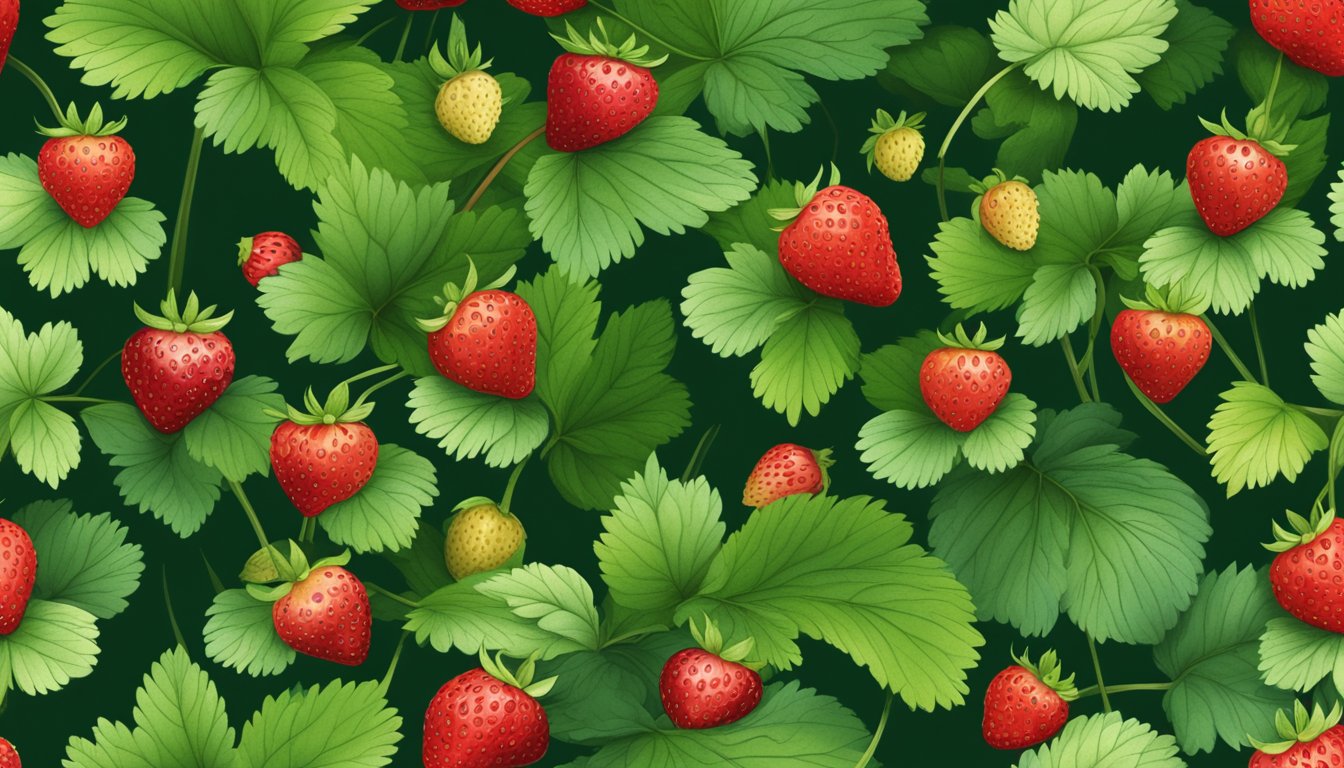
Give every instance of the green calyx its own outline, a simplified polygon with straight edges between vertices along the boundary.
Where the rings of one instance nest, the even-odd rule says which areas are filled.
[[[1340,723],[1342,711],[1340,703],[1336,702],[1328,715],[1317,703],[1310,713],[1300,701],[1295,701],[1291,718],[1286,710],[1279,710],[1275,719],[1277,732],[1282,740],[1275,742],[1262,742],[1252,737],[1249,738],[1250,744],[1259,751],[1268,755],[1277,755],[1288,751],[1298,744],[1309,743],[1314,741],[1327,731]]]
[[[312,388],[307,389],[304,396],[304,412],[290,406],[286,406],[286,412],[282,413],[267,409],[267,414],[275,418],[286,419],[298,425],[311,425],[362,422],[370,416],[375,406],[374,403],[358,400],[352,405],[350,399],[350,388],[348,383],[343,382],[333,388],[324,402],[319,402]]]
[[[478,286],[479,275],[472,259],[468,257],[468,273],[464,282],[460,285],[450,282],[445,285],[443,296],[435,298],[435,302],[444,309],[439,316],[428,319],[417,319],[416,324],[427,333],[434,333],[446,326],[451,319],[459,304],[469,296],[479,291],[494,290],[501,288],[513,280],[516,274],[516,266],[512,266],[496,280],[483,286]]]
[[[1335,510],[1325,510],[1319,503],[1314,508],[1309,519],[1290,510],[1285,512],[1291,530],[1285,529],[1276,522],[1272,523],[1275,541],[1262,545],[1271,552],[1281,553],[1311,542],[1324,533],[1335,520]]]
[[[514,671],[510,671],[504,662],[503,654],[499,653],[492,659],[483,647],[480,652],[480,661],[482,669],[491,676],[504,683],[520,689],[534,699],[542,698],[552,690],[558,678],[552,677],[534,682],[538,653],[533,653]]]
[[[1122,296],[1120,298],[1127,308],[1139,311],[1153,311],[1171,314],[1197,314],[1203,303],[1198,296],[1188,292],[1179,282],[1162,291],[1150,285],[1146,287],[1145,298],[1141,300]]]
[[[447,58],[442,54],[437,45],[431,48],[429,58],[431,69],[444,80],[451,80],[467,72],[488,70],[494,60],[484,60],[482,48],[479,42],[474,49],[470,48],[466,36],[465,25],[455,13],[452,18],[447,45]]]
[[[452,508],[451,512],[456,513],[461,512],[474,507],[485,505],[492,505],[503,514],[508,514],[503,511],[495,500],[484,496],[474,496],[464,499]]]
[[[668,59],[667,55],[655,58],[649,57],[649,46],[640,45],[633,34],[619,45],[612,43],[602,18],[598,17],[596,24],[596,33],[591,28],[586,39],[570,23],[566,21],[566,36],[552,34],[553,38],[568,52],[579,55],[601,56],[623,60],[636,66],[647,68],[659,66]]]
[[[304,581],[315,571],[328,566],[345,566],[350,562],[351,554],[348,549],[336,556],[320,559],[310,564],[302,549],[293,541],[288,540],[288,556],[282,559],[277,557],[274,562],[278,578],[271,580],[281,582],[270,587],[256,582],[246,584],[246,591],[254,598],[262,602],[273,603],[288,595],[295,584]],[[270,552],[264,549],[259,551],[259,555],[268,557],[272,552],[278,555],[278,547],[271,545]]]
[[[822,479],[822,493],[824,494],[829,490],[830,482],[829,469],[836,463],[833,457],[832,449],[826,448],[812,451],[814,459],[820,471]]]
[[[66,112],[60,119],[60,125],[55,128],[49,128],[38,124],[38,134],[52,138],[67,138],[81,136],[89,136],[102,137],[114,135],[124,129],[128,121],[126,117],[110,123],[106,122],[100,103],[95,103],[86,119],[81,119],[75,104],[71,103],[67,108]]]
[[[1053,690],[1067,703],[1079,699],[1079,692],[1075,684],[1075,675],[1063,676],[1063,669],[1057,654],[1054,650],[1046,651],[1036,662],[1030,658],[1029,649],[1022,655],[1010,654],[1016,664],[1026,669],[1045,685]]]
[[[954,348],[993,352],[1001,349],[1005,342],[1005,338],[988,339],[988,332],[985,324],[981,323],[975,335],[969,336],[963,325],[958,323],[952,335],[947,335],[940,332],[937,334],[939,339],[945,346]]]
[[[1008,176],[1002,169],[994,168],[991,174],[974,183],[970,187],[971,191],[979,195],[987,194],[991,190],[999,185],[1010,181],[1014,181],[1026,184],[1029,182],[1024,177],[1018,176]]]
[[[726,661],[739,664],[757,672],[765,666],[763,662],[747,659],[754,648],[754,638],[748,638],[725,648],[725,640],[721,632],[712,620],[707,614],[703,614],[703,630],[692,617],[689,621],[689,629],[698,646],[704,650]]]
[[[771,208],[768,212],[771,217],[786,224],[775,228],[779,232],[787,228],[787,224],[797,218],[816,195],[821,188],[821,183],[825,170],[823,166],[812,181],[806,185],[800,181],[795,181],[795,198],[797,206],[793,208]],[[836,165],[832,164],[828,186],[835,186],[841,183],[840,171]]]
[[[1220,123],[1215,123],[1201,117],[1199,122],[1214,135],[1227,137],[1240,141],[1254,141],[1267,151],[1278,157],[1286,157],[1297,145],[1282,143],[1286,137],[1286,125],[1280,135],[1275,129],[1268,127],[1262,119],[1257,129],[1269,131],[1269,134],[1257,132],[1249,134],[1232,126],[1224,109],[1221,115]]]
[[[238,266],[244,266],[251,256],[255,242],[255,238],[249,236],[241,239],[238,244]]]
[[[170,290],[168,296],[160,305],[162,315],[154,315],[133,303],[135,316],[147,327],[172,332],[205,334],[214,333],[223,329],[233,317],[233,310],[215,318],[216,304],[202,308],[195,292],[190,293],[185,306],[179,308],[175,292]]]
[[[871,172],[873,165],[876,148],[879,140],[887,134],[905,128],[917,131],[922,129],[926,113],[920,112],[909,116],[905,111],[901,111],[897,117],[893,118],[890,113],[882,109],[878,109],[869,129],[870,135],[861,148],[860,152],[867,157],[867,169]]]

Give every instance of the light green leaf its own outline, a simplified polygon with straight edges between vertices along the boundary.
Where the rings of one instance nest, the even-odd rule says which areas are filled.
[[[459,461],[483,456],[487,466],[504,467],[517,463],[532,453],[547,437],[550,427],[546,410],[540,399],[534,396],[517,400],[478,393],[439,376],[416,379],[407,404],[411,411],[410,420],[420,434],[438,442],[439,447]]]
[[[599,620],[595,606],[592,589],[578,572],[566,566],[549,566],[533,563],[495,576],[477,586],[476,590],[487,597],[505,602],[517,617],[536,622],[540,629],[591,650],[599,648]]]
[[[292,64],[298,62],[308,50],[307,44],[337,34],[357,20],[358,16],[376,4],[377,0],[274,0],[268,3],[255,0],[243,0],[237,5],[251,28],[257,31],[257,42],[267,64]]]
[[[1280,77],[1274,100],[1274,115],[1276,119],[1296,120],[1300,117],[1316,112],[1326,104],[1329,87],[1329,79],[1317,71],[1285,62],[1279,73]],[[1238,77],[1252,104],[1264,102],[1281,56],[1281,52],[1272,47],[1254,29],[1244,28],[1234,41],[1233,51]]]
[[[883,413],[867,422],[860,430],[856,449],[861,452],[860,458],[876,478],[906,489],[914,489],[928,487],[938,482],[956,465],[961,455],[961,441],[958,434],[926,409],[920,411],[894,410]]]
[[[264,700],[261,707],[243,727],[238,747],[241,768],[286,768],[299,765],[311,768],[376,768],[390,764],[402,737],[399,730],[403,722],[396,709],[389,706],[379,682],[343,683],[338,680],[321,687],[313,686],[305,690],[290,690]]]
[[[277,386],[273,380],[259,376],[248,376],[234,381],[217,401],[199,416],[191,421],[182,432],[189,455],[200,463],[218,470],[225,478],[240,482],[253,473],[268,474],[270,466],[270,438],[278,420],[265,414],[265,410],[284,411],[284,398],[276,392]]]
[[[645,239],[644,228],[661,235],[685,233],[686,229],[703,226],[708,220],[707,212],[722,211],[749,198],[757,183],[749,163],[720,140],[704,134],[693,120],[679,116],[651,117],[623,138],[580,153],[553,153],[542,156],[532,168],[525,190],[532,233],[565,273],[575,278],[594,277],[613,263],[632,256]]]
[[[1307,624],[1293,617],[1282,616],[1270,620],[1260,638],[1259,651],[1259,669],[1265,682],[1272,686],[1292,691],[1307,692],[1329,676],[1337,688],[1344,686],[1344,635],[1327,631]]]
[[[21,469],[54,488],[79,464],[80,437],[72,418],[39,399],[67,385],[83,364],[83,348],[73,327],[65,322],[44,325],[34,333],[25,334],[21,321],[0,307],[0,454],[7,446],[12,450]]]
[[[1092,273],[1085,264],[1046,264],[1035,271],[1032,284],[1026,289],[1017,315],[1018,325],[1016,335],[1026,344],[1039,347],[1056,341],[1066,336],[1092,317],[1097,305],[1097,284]]]
[[[497,576],[500,572],[487,572],[444,586],[421,600],[419,607],[410,611],[404,629],[415,634],[416,641],[421,644],[429,643],[437,652],[446,653],[454,649],[469,656],[476,656],[481,650],[500,651],[514,658],[525,658],[535,652],[544,660],[587,649],[588,645],[540,627],[538,623],[517,615],[502,597],[496,597],[477,591],[476,587]]]
[[[17,689],[30,696],[41,695],[62,689],[73,679],[85,678],[93,671],[99,652],[97,641],[99,634],[93,614],[72,605],[32,598],[17,629],[11,634],[0,637],[0,690]]]
[[[806,309],[814,297],[789,276],[776,257],[745,243],[732,245],[725,255],[729,266],[707,269],[691,275],[687,286],[683,288],[681,310],[694,337],[709,345],[714,353],[723,357],[742,356],[764,345],[781,326]]]
[[[1236,31],[1234,26],[1208,9],[1184,0],[1177,0],[1178,12],[1161,37],[1170,45],[1160,60],[1137,75],[1135,79],[1163,110],[1169,110],[1176,105],[1185,103],[1186,98],[1221,74],[1223,55]]]
[[[296,653],[281,640],[274,627],[272,615],[273,605],[256,600],[244,589],[230,589],[217,594],[206,612],[207,620],[204,629],[205,652],[210,659],[223,666],[256,677],[281,674],[295,659]]]
[[[1004,61],[1025,64],[1025,72],[1044,89],[1051,90],[1057,99],[1066,96],[1080,106],[1105,112],[1122,110],[1141,88],[1134,75],[1157,63],[1169,45],[1161,36],[1178,13],[1174,0],[1065,0],[1013,0],[1006,11],[1001,11],[989,22],[993,41]]]
[[[1265,486],[1281,475],[1291,482],[1295,479],[1313,453],[1327,447],[1329,441],[1324,431],[1308,415],[1289,406],[1269,388],[1250,382],[1234,382],[1233,387],[1220,395],[1221,401],[1210,419],[1208,445],[1214,477],[1227,487],[1227,496],[1231,497],[1244,489]]]
[[[17,404],[9,414],[8,424],[3,427],[9,438],[9,447],[22,470],[55,489],[79,462],[81,439],[73,417],[45,402],[29,398]]]
[[[723,212],[712,214],[702,231],[714,238],[724,251],[733,250],[736,244],[750,245],[776,258],[780,234],[774,229],[780,222],[768,213],[772,209],[793,207],[797,205],[794,184],[777,179],[764,182],[749,200]]]
[[[101,619],[109,619],[121,613],[128,605],[126,598],[138,589],[144,566],[141,546],[126,541],[127,529],[106,513],[95,516],[74,514],[69,501],[31,503],[14,514],[14,521],[25,529],[31,538],[40,564],[36,577],[34,594],[41,599],[67,604],[84,610]]]
[[[319,516],[319,523],[334,543],[350,547],[357,553],[373,551],[396,551],[409,547],[420,525],[421,510],[431,505],[438,492],[435,466],[428,460],[396,444],[384,444],[379,447],[377,464],[369,482],[352,497],[329,508]]]
[[[1344,312],[1327,315],[1323,322],[1308,331],[1305,348],[1311,360],[1312,380],[1319,392],[1327,399],[1338,404],[1344,404]]]
[[[919,372],[928,354],[943,345],[933,331],[921,331],[916,336],[899,339],[896,344],[883,346],[871,353],[863,355],[861,374],[863,395],[874,407],[884,411],[898,410],[919,411],[927,409],[919,388]]]
[[[1145,723],[1124,717],[1118,712],[1074,718],[1065,727],[1056,739],[1046,745],[1022,755],[1014,768],[1185,768],[1186,764],[1179,756],[1175,740],[1172,736],[1158,733]]]
[[[860,340],[851,323],[844,315],[843,305],[837,300],[820,298],[781,324],[762,349],[761,359],[750,375],[753,392],[767,408],[784,415],[791,425],[797,425],[803,412],[816,417],[823,406],[856,372],[859,364]]]
[[[974,312],[988,312],[1006,308],[1017,302],[1032,283],[1037,266],[1030,257],[1007,248],[992,238],[977,221],[970,218],[957,218],[939,224],[939,231],[930,247],[933,253],[928,259],[931,275],[946,303],[955,309],[965,309]]]
[[[965,588],[953,578],[946,565],[909,541],[914,531],[903,515],[888,512],[881,502],[864,497],[841,500],[829,497],[791,496],[754,512],[742,529],[732,535],[712,563],[699,594],[676,611],[679,622],[707,613],[720,624],[729,643],[752,635],[756,657],[782,670],[802,662],[796,639],[799,633],[830,643],[869,670],[878,683],[900,696],[909,707],[929,710],[961,704],[968,690],[965,671],[975,665],[983,639],[973,626],[973,607]]]
[[[556,677],[555,687],[544,697],[552,738],[578,744],[601,744],[655,730],[654,716],[646,706],[651,698],[657,700],[656,682],[664,661],[681,647],[655,657],[637,646],[623,643],[598,651],[582,651],[565,655],[538,672],[538,676]],[[670,633],[683,643],[678,634]]]
[[[1331,219],[1331,224],[1335,227],[1334,236],[1337,241],[1344,242],[1344,168],[1342,168],[1338,175],[1339,180],[1331,185],[1329,194]]]
[[[1017,393],[1009,393],[990,417],[974,430],[964,434],[961,450],[969,465],[976,469],[992,473],[1002,472],[1021,463],[1025,451],[1035,438],[1036,404],[1024,395]]]

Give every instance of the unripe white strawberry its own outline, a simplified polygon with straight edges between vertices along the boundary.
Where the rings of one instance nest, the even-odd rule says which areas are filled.
[[[430,65],[435,73],[446,80],[435,101],[436,116],[445,130],[462,142],[475,145],[488,142],[499,122],[505,101],[498,81],[484,70],[490,67],[491,61],[484,61],[480,44],[473,50],[468,47],[464,25],[455,14],[450,28],[447,59],[442,55],[437,46],[430,53]]]
[[[909,116],[903,111],[894,119],[887,111],[878,109],[870,127],[870,136],[861,149],[867,158],[869,172],[875,164],[879,171],[894,181],[909,181],[918,170],[923,159],[926,147],[921,131],[924,112]]]
[[[973,187],[973,191],[981,193],[979,208],[980,221],[986,232],[1003,245],[1017,251],[1029,251],[1036,243],[1040,225],[1039,202],[1036,192],[1021,178],[1008,179],[1002,171],[995,169],[995,174]]]

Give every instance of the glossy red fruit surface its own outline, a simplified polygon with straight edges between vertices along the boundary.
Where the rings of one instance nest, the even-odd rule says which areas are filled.
[[[924,401],[939,419],[957,431],[966,432],[973,430],[993,414],[1008,392],[1012,378],[1011,371],[1001,356],[991,351],[945,347],[933,351],[926,358],[920,371],[920,386]]]
[[[288,498],[305,517],[316,516],[331,506],[348,499],[360,491],[370,480],[377,464],[379,445],[373,430],[362,422],[306,425],[285,421],[278,425],[272,434],[270,455],[275,477]]]
[[[151,328],[144,328],[132,335],[123,348],[122,361],[123,376],[137,406],[152,426],[167,435],[179,431],[213,404],[232,383],[236,361],[232,345],[222,333],[179,333]]]
[[[363,663],[368,655],[371,637],[371,618],[370,605],[366,589],[360,580],[343,567],[331,565],[314,569],[303,581],[294,584],[289,592],[272,606],[272,616],[275,629],[283,641],[297,652],[327,661],[353,666]]]
[[[1221,236],[1229,236],[1244,230],[1265,216],[1279,203],[1287,189],[1288,177],[1284,162],[1253,140],[1238,140],[1228,137],[1214,136],[1199,141],[1187,156],[1187,173],[1191,194],[1199,214],[1211,231]]]
[[[21,526],[7,519],[0,519],[0,635],[11,635],[21,624],[33,590],[38,565],[36,553],[29,535]]]
[[[1212,339],[1208,327],[1202,319],[1191,314],[1126,309],[1119,314],[1112,326],[1111,345],[1115,359],[1143,393],[1156,403],[1169,403],[1189,384],[1207,362],[1211,351]]]
[[[564,53],[555,60],[548,77],[546,137],[550,148],[565,152],[576,152],[609,142],[628,133],[652,114],[659,96],[658,84],[649,70],[622,60],[603,56]]]
[[[549,746],[550,728],[545,710],[537,701],[522,690],[497,679],[481,669],[474,669],[457,676],[441,687],[427,708],[423,733],[423,761],[425,768],[520,768],[535,763],[543,758]]]
[[[529,305],[518,295],[503,290],[486,290],[470,294],[458,306],[446,326],[428,335],[428,347],[431,360],[437,370],[445,377],[475,391],[516,399],[525,398],[535,387],[537,338],[536,319]]]
[[[779,240],[779,259],[787,272],[808,288],[824,296],[879,307],[891,305],[900,295],[902,283],[887,219],[872,199],[848,187],[832,185],[817,192],[793,222],[781,232]]]
[[[135,175],[136,157],[131,145],[119,136],[78,136],[66,138],[53,138],[46,141],[38,156],[39,177],[43,187],[68,215],[82,226],[92,228],[106,219],[127,194]]]
[[[762,683],[759,674],[744,665],[727,661],[708,651],[698,648],[688,648],[675,654],[666,662],[660,677],[660,694],[664,709],[674,724],[683,729],[707,729],[729,724],[749,715],[761,701]]]

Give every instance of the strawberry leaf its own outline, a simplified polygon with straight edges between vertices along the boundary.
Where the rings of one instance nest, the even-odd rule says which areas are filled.
[[[750,377],[754,395],[768,408],[785,416],[790,425],[797,425],[804,410],[813,417],[819,415],[821,408],[857,372],[861,342],[850,321],[845,317],[842,303],[832,299],[815,298],[807,307],[787,319],[762,347],[760,362],[752,369]]]
[[[285,408],[284,398],[276,392],[277,385],[272,379],[259,376],[248,376],[234,381],[215,403],[198,417],[192,420],[182,432],[189,456],[201,463],[218,470],[227,479],[240,482],[252,474],[268,475],[270,467],[270,437],[279,420],[267,415],[266,411],[279,412]]]
[[[369,482],[352,497],[327,509],[319,516],[318,521],[333,543],[351,548],[357,553],[373,551],[395,551],[409,547],[420,525],[421,510],[431,505],[438,493],[435,467],[430,461],[402,447],[392,444],[382,444],[379,449],[377,465]]]
[[[516,614],[504,599],[480,592],[477,587],[499,575],[498,571],[479,574],[443,587],[420,600],[419,607],[409,611],[403,630],[413,633],[418,644],[428,643],[437,652],[447,653],[455,649],[469,656],[477,655],[481,650],[500,651],[513,658],[526,658],[535,652],[541,661],[584,650],[587,646],[568,637],[543,628],[535,621]]]
[[[0,307],[0,455],[8,447],[22,470],[55,489],[79,463],[80,435],[71,417],[41,399],[66,386],[82,366],[83,348],[75,330],[69,323],[46,324],[36,332],[26,334],[21,321]]]
[[[1223,55],[1236,31],[1234,26],[1206,8],[1184,0],[1177,0],[1177,13],[1161,36],[1169,45],[1159,61],[1136,75],[1135,79],[1163,110],[1170,110],[1173,106],[1185,103],[1186,99],[1222,73]]]
[[[919,91],[943,106],[961,108],[994,73],[995,53],[988,39],[978,31],[961,26],[936,26],[926,29],[923,37],[904,46],[893,48],[885,71],[879,73],[879,80],[890,88],[889,77],[899,81],[902,85]]]
[[[645,238],[645,228],[663,236],[706,225],[709,212],[723,211],[747,199],[757,184],[749,163],[722,141],[702,133],[697,123],[683,116],[652,117],[619,139],[581,153],[545,153],[532,167],[525,189],[532,233],[564,272],[576,279],[594,277],[613,263],[632,257]]]
[[[776,254],[780,235],[775,229],[780,221],[770,214],[770,210],[797,207],[795,184],[777,179],[764,182],[748,200],[726,211],[713,214],[702,230],[715,239],[724,251],[741,250],[744,243],[769,254]]]
[[[1237,749],[1250,744],[1248,736],[1269,742],[1275,739],[1273,724],[1276,711],[1293,705],[1293,693],[1265,685],[1258,670],[1257,643],[1269,620],[1283,615],[1272,594],[1265,573],[1249,567],[1239,570],[1233,566],[1222,572],[1207,573],[1191,606],[1154,651],[1155,664],[1173,681],[1173,687],[1164,695],[1163,704],[1179,744],[1188,754],[1214,750],[1218,739]]]
[[[1282,158],[1288,174],[1288,185],[1279,205],[1283,207],[1293,207],[1303,200],[1329,162],[1326,152],[1326,138],[1331,123],[1330,115],[1326,114],[1315,118],[1294,122],[1289,129],[1283,143],[1296,146],[1287,156]]]
[[[292,664],[296,657],[295,651],[283,642],[275,630],[272,616],[273,604],[254,599],[245,589],[232,589],[217,593],[206,613],[207,619],[204,629],[205,652],[210,659],[223,666],[256,677],[280,674]]]
[[[106,513],[95,516],[75,514],[68,500],[29,503],[12,518],[30,535],[40,564],[34,590],[35,597],[83,609],[100,619],[111,619],[128,608],[126,598],[138,589],[144,566],[141,546],[126,541],[127,529]]]
[[[1329,79],[1318,72],[1285,61],[1279,73],[1279,81],[1273,104],[1274,119],[1295,121],[1300,117],[1314,113],[1326,104],[1329,87]],[[1254,29],[1243,29],[1234,41],[1233,54],[1238,78],[1251,103],[1262,103],[1267,95],[1282,53],[1269,45]]]
[[[1282,616],[1269,620],[1259,644],[1259,670],[1266,684],[1287,690],[1306,692],[1329,677],[1337,689],[1344,686],[1344,636],[1309,625],[1293,617]]]
[[[1082,766],[1093,768],[1185,768],[1185,762],[1179,757],[1176,742],[1172,736],[1158,733],[1147,724],[1133,719],[1126,719],[1118,712],[1072,719],[1052,742],[1035,750],[1024,753],[1013,768],[1076,768]]]
[[[549,422],[545,408],[537,396],[516,400],[475,392],[437,375],[416,380],[406,406],[411,409],[410,420],[420,434],[438,442],[438,446],[459,461],[484,456],[485,463],[492,467],[507,467],[524,459],[543,443],[549,432]]]
[[[537,674],[556,678],[555,688],[544,699],[553,738],[576,744],[603,744],[622,738],[657,730],[655,717],[663,711],[656,682],[667,659],[693,642],[684,632],[658,632],[631,643],[621,643],[596,651],[582,651],[564,655],[545,667]]]
[[[533,563],[494,576],[476,586],[476,591],[489,598],[504,602],[518,618],[536,622],[537,628],[589,650],[599,649],[599,620],[591,588],[578,572],[566,566],[549,566]]]
[[[971,123],[976,135],[984,139],[1001,140],[994,165],[1014,175],[1020,175],[1034,180],[1040,178],[1043,171],[1055,170],[1062,166],[1077,127],[1079,110],[1072,102],[1057,99],[1039,87],[1020,71],[1013,71],[998,82],[985,96],[986,108],[979,111]]]
[[[1266,486],[1281,475],[1289,481],[1294,481],[1312,455],[1328,446],[1327,434],[1308,415],[1288,405],[1269,388],[1250,382],[1234,382],[1231,389],[1220,394],[1221,401],[1209,421],[1208,445],[1214,477],[1227,487],[1227,496],[1231,497],[1244,489]]]
[[[411,545],[395,552],[385,552],[384,556],[400,571],[412,593],[422,596],[429,595],[439,589],[452,583],[453,579],[447,569],[444,554],[445,537],[441,528],[432,523],[423,523],[418,528]]]
[[[34,599],[28,605],[22,622],[12,634],[0,637],[0,690],[19,690],[30,696],[41,695],[62,689],[72,680],[88,676],[96,665],[99,648],[96,642],[99,634],[94,615],[80,608],[63,603]]]
[[[245,766],[381,766],[389,764],[402,738],[399,732],[403,720],[387,702],[382,685],[377,681],[343,683],[337,680],[320,687],[315,685],[307,689],[292,689],[264,700],[261,707],[243,727],[238,746],[239,757]]]
[[[1338,404],[1344,404],[1344,312],[1327,315],[1323,322],[1308,331],[1305,349],[1311,360],[1312,380],[1319,392],[1327,399]]]

